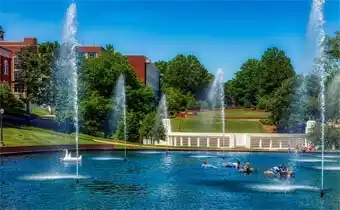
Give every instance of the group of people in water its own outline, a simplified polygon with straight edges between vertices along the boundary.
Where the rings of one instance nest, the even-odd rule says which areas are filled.
[[[295,172],[292,171],[282,164],[281,165],[275,166],[268,170],[263,172],[266,175],[273,175],[278,176],[281,178],[295,177]],[[238,170],[238,171],[242,173],[249,174],[255,171],[255,169],[251,167],[250,163],[248,160],[241,168],[241,164],[239,160],[235,161],[237,162],[228,162],[222,166],[229,168],[234,168]],[[207,168],[208,167],[216,168],[217,167],[213,165],[208,163],[207,161],[203,161],[202,166],[203,167]]]

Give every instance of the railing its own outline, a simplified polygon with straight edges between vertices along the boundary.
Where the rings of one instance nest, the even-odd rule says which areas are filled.
[[[221,148],[241,148],[267,150],[286,150],[289,148],[293,149],[297,146],[306,146],[305,138],[305,134],[270,134],[262,133],[264,134],[246,133],[239,134],[233,133],[228,133],[223,136],[221,133],[193,133],[176,132],[168,134],[168,141],[163,141],[162,144],[171,146],[194,147]]]

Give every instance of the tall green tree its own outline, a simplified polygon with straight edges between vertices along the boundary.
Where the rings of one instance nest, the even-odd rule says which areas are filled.
[[[103,132],[106,136],[110,136],[114,134],[119,138],[124,138],[124,128],[122,118],[123,110],[117,110],[115,98],[115,89],[119,75],[124,75],[125,83],[126,102],[127,112],[127,140],[132,141],[138,141],[140,138],[139,130],[140,124],[146,114],[150,113],[154,109],[155,99],[152,89],[144,86],[140,82],[126,57],[108,47],[105,51],[101,53],[99,57],[85,60],[84,59],[80,73],[80,113],[82,129],[84,132],[93,135],[98,135]]]
[[[19,61],[19,66],[20,70],[18,79],[16,82],[24,86],[26,91],[26,109],[29,114],[30,111],[30,106],[29,106],[31,102],[40,104],[44,103],[53,104],[54,102],[54,95],[52,94],[53,90],[51,81],[54,62],[54,57],[55,51],[59,46],[57,42],[48,42],[39,44],[38,46],[26,46],[17,54],[17,58]]]
[[[161,123],[160,119],[157,119],[156,112],[150,112],[150,113],[146,115],[141,123],[139,130],[141,140],[141,144],[143,139],[150,139],[152,142],[153,143],[156,141],[165,140],[165,129],[162,122]]]
[[[227,93],[232,95],[226,97],[233,97],[237,99],[237,103],[245,107],[249,107],[256,106],[258,98],[259,90],[261,87],[259,83],[259,77],[261,69],[261,64],[259,60],[255,59],[249,59],[241,66],[241,70],[236,73],[234,79],[228,83],[228,88]]]
[[[164,75],[163,79],[164,87],[168,88],[169,87],[175,88],[181,91],[181,93],[185,94],[189,92],[194,95],[196,99],[203,93],[207,91],[208,86],[212,81],[213,77],[207,70],[200,62],[196,56],[190,55],[186,56],[181,54],[171,60],[166,64],[162,63],[162,65],[158,63],[158,66],[163,66],[161,71],[164,71]]]
[[[293,95],[295,92],[296,82],[295,78],[287,78],[281,85],[274,93],[273,95],[271,109],[270,107],[271,114],[270,118],[274,124],[278,124],[283,117],[288,115],[289,113],[289,109]]]
[[[270,48],[265,51],[261,58],[261,68],[259,77],[259,81],[261,85],[259,89],[259,97],[270,95],[276,91],[276,89],[280,87],[283,81],[284,81],[295,76],[295,72],[292,65],[289,57],[287,57],[284,51],[274,47],[275,48]]]

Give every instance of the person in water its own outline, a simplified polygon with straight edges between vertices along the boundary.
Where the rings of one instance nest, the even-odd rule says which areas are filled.
[[[207,161],[204,161],[201,166],[201,167],[208,168],[217,168],[217,167],[211,164],[208,164]]]
[[[236,163],[230,162],[229,162],[223,166],[231,168],[233,167],[237,169],[241,168],[240,167],[240,161],[236,161]]]
[[[236,163],[235,168],[238,169],[240,168],[240,163],[239,159]]]
[[[203,161],[202,166],[203,167],[209,166],[208,165],[207,161]]]
[[[248,161],[243,167],[244,172],[247,174],[251,173],[250,172],[250,164]]]

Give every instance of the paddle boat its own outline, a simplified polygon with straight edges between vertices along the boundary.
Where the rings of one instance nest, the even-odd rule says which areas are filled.
[[[266,171],[264,171],[264,174],[267,175],[271,175],[283,177],[295,177],[295,172],[289,169],[282,165],[278,166],[275,166],[272,168]]]
[[[75,162],[79,161],[77,162],[81,161],[82,157],[81,155],[77,157],[73,157],[71,156],[71,152],[67,152],[69,151],[66,149],[62,150],[65,151],[65,156],[59,159],[62,161],[69,162]]]

